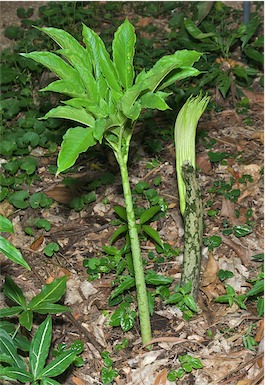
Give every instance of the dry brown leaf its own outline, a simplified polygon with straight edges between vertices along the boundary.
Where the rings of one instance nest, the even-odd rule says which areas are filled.
[[[234,202],[223,197],[222,200],[222,205],[220,213],[221,216],[228,218],[229,222],[233,225],[239,224],[238,223],[238,218],[236,217],[235,210],[235,206]]]
[[[205,152],[204,154],[198,155],[196,158],[196,164],[198,168],[200,168],[203,173],[208,174],[210,173],[212,169],[212,165],[209,159],[209,158]]]
[[[247,379],[243,379],[239,381],[238,381],[236,385],[250,385],[251,384],[251,380]]]
[[[252,255],[253,254],[252,251],[244,247],[241,242],[238,238],[236,238],[233,240],[221,234],[222,241],[235,252],[240,259],[243,265],[247,266],[248,265],[251,263],[250,258]]]
[[[252,164],[242,165],[239,166],[239,172],[240,176],[246,175],[250,175],[252,177],[253,181],[254,182],[247,182],[246,185],[247,187],[253,184],[255,184],[260,180],[261,176],[261,166],[257,164],[253,163]]]
[[[256,139],[262,143],[263,145],[264,143],[264,131],[256,131],[252,134],[251,139]]]
[[[77,385],[84,385],[84,384],[83,380],[77,377],[72,377],[72,379],[71,379],[74,384]]]
[[[74,196],[73,191],[72,193],[71,189],[66,186],[61,184],[56,184],[58,185],[54,185],[43,192],[46,194],[46,195],[54,200],[59,203],[66,204],[68,204],[73,200]]]
[[[207,286],[211,284],[212,283],[216,283],[218,279],[217,275],[219,268],[218,264],[215,260],[213,254],[214,253],[209,252],[209,256],[207,264],[203,274],[202,285],[203,286]]]
[[[30,249],[34,251],[40,250],[39,249],[43,243],[44,241],[44,235],[42,235],[35,240],[33,240],[35,241],[31,244]]]
[[[159,373],[155,379],[154,385],[166,385],[167,377],[167,370],[165,367],[162,371],[162,372]]]
[[[255,92],[253,92],[249,90],[244,89],[244,91],[243,91],[245,95],[248,99],[250,104],[258,104],[258,105],[263,107],[264,103],[264,94]]]
[[[264,335],[264,321],[263,319],[259,321],[258,321],[257,325],[258,327],[255,338],[254,338],[256,342],[258,342],[259,343],[262,339]]]
[[[149,25],[153,24],[153,20],[155,20],[151,17],[140,17],[138,22],[135,25],[138,27],[145,27]]]
[[[213,255],[210,251],[208,261],[206,267],[204,271],[201,285],[201,289],[205,294],[210,302],[213,298],[217,298],[219,295],[224,294],[224,290],[222,285],[220,283],[219,279],[217,275],[219,269],[219,265],[218,264],[215,260]]]

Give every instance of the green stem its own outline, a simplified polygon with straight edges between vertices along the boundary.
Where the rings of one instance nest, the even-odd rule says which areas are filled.
[[[190,281],[192,282],[192,289],[191,293],[196,299],[199,285],[201,265],[201,251],[203,231],[203,214],[201,193],[199,184],[196,177],[196,171],[190,162],[186,161],[182,166],[183,179],[185,180],[186,190],[186,207],[184,213],[184,252],[181,282],[181,286],[183,286]]]
[[[141,335],[143,344],[148,343],[152,339],[150,319],[148,305],[148,300],[145,282],[144,272],[142,260],[139,240],[133,207],[132,197],[129,180],[128,174],[127,163],[124,154],[119,153],[115,152],[116,158],[120,167],[121,176],[126,208],[127,217],[129,233],[135,276],[136,289],[137,295],[139,317],[140,321]]]

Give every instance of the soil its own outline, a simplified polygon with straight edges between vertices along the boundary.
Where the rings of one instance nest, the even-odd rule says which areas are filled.
[[[56,154],[49,158],[39,156],[39,174],[41,181],[31,186],[31,192],[42,191],[55,200],[52,206],[38,211],[30,209],[14,211],[12,206],[5,202],[0,204],[0,214],[11,215],[15,232],[8,239],[21,250],[32,269],[29,273],[0,255],[2,280],[5,275],[10,275],[22,289],[28,300],[37,294],[43,285],[63,275],[68,276],[67,289],[64,304],[72,309],[71,316],[54,317],[53,347],[62,342],[69,344],[80,337],[85,343],[84,366],[72,370],[58,380],[62,385],[101,385],[100,372],[102,366],[101,351],[109,351],[119,375],[115,380],[116,385],[172,385],[166,378],[168,371],[180,367],[176,357],[187,353],[200,359],[203,365],[202,369],[193,371],[177,382],[181,385],[253,385],[262,383],[263,324],[257,313],[255,306],[248,306],[247,310],[214,302],[215,297],[225,294],[224,286],[217,276],[219,269],[232,271],[234,276],[225,281],[239,293],[244,293],[250,286],[245,280],[254,279],[261,270],[261,263],[254,261],[251,257],[263,252],[263,184],[262,180],[263,160],[263,93],[245,91],[250,103],[250,109],[242,115],[231,105],[225,104],[222,112],[212,112],[204,115],[199,124],[198,132],[205,132],[218,143],[218,151],[231,153],[227,164],[209,162],[208,152],[203,141],[199,140],[196,150],[204,207],[204,237],[219,236],[225,220],[235,226],[246,224],[246,212],[251,208],[253,213],[251,219],[255,224],[253,232],[245,237],[222,236],[222,244],[211,251],[205,245],[202,250],[203,262],[200,292],[198,297],[199,313],[189,321],[184,321],[176,306],[167,306],[157,299],[152,320],[153,339],[153,350],[147,351],[142,348],[138,321],[130,331],[123,333],[120,328],[109,327],[107,320],[113,310],[108,304],[114,273],[90,282],[83,264],[84,259],[100,256],[103,245],[107,245],[116,228],[109,221],[116,219],[112,208],[117,204],[124,205],[120,181],[114,159],[107,153],[92,161],[84,156],[79,159],[79,172],[69,175],[76,180],[76,187],[71,189],[62,184],[62,177],[55,179],[46,169],[51,164],[56,164]],[[169,140],[157,158],[158,165],[150,170],[146,167],[155,159],[148,152],[143,139],[143,126],[137,124],[130,154],[129,172],[132,185],[144,180],[153,186],[154,177],[161,177],[162,182],[157,188],[158,194],[168,202],[169,209],[166,215],[153,224],[163,241],[183,251],[183,224],[178,207],[178,197],[175,173],[175,153],[173,144]],[[97,200],[78,213],[69,208],[70,199],[85,191],[87,183],[105,172],[111,172],[117,175],[113,185],[100,187],[97,191]],[[144,239],[142,246],[147,270],[155,269],[157,273],[174,278],[174,285],[180,281],[182,255],[158,265],[148,258],[148,251],[155,251],[154,244]],[[36,8],[48,2],[1,2],[1,34],[7,25],[20,25],[15,11],[19,6]],[[232,177],[236,178],[234,187],[241,190],[240,198],[236,203],[208,191],[220,179],[228,181]],[[28,220],[36,215],[50,221],[53,226],[49,232],[38,231],[31,240],[23,230]],[[249,327],[256,324],[253,334],[258,346],[254,351],[245,349],[242,341]],[[58,243],[61,249],[53,258],[47,258],[43,253],[44,246],[51,241]],[[127,347],[119,351],[114,347],[126,338],[130,341]],[[210,208],[221,213],[215,217],[209,215],[207,206],[210,200],[214,201]],[[148,202],[141,195],[137,201],[139,206],[148,207]],[[163,115],[155,114],[156,124],[164,125]],[[239,179],[244,175],[251,175],[251,181],[240,184]],[[2,38],[2,49],[10,45],[10,40]],[[6,307],[5,299],[1,292],[0,307]],[[121,239],[116,246],[123,244]],[[236,209],[239,215],[234,215]]]

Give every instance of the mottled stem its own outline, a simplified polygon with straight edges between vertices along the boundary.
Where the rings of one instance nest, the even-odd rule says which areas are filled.
[[[186,188],[186,205],[183,217],[184,217],[184,253],[181,282],[181,286],[183,286],[190,281],[192,282],[192,289],[191,294],[196,298],[199,286],[201,263],[201,252],[203,229],[203,213],[201,193],[200,187],[196,175],[196,171],[190,162],[185,161],[182,166],[182,173]]]

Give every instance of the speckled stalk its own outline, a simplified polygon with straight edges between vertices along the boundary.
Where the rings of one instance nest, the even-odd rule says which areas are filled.
[[[181,286],[183,286],[190,281],[192,281],[192,290],[191,294],[196,298],[199,285],[201,265],[201,251],[203,231],[203,213],[201,193],[200,187],[196,175],[195,169],[189,161],[185,161],[182,166],[182,173],[186,189],[186,204],[183,217],[184,219],[184,254],[182,270]]]
[[[120,167],[124,196],[125,200],[127,217],[129,233],[135,276],[136,290],[137,294],[138,310],[140,323],[141,335],[143,344],[150,342],[152,338],[150,318],[148,304],[148,300],[145,281],[143,265],[139,240],[133,207],[133,205],[127,166],[126,157],[123,156],[116,152],[116,157]]]

